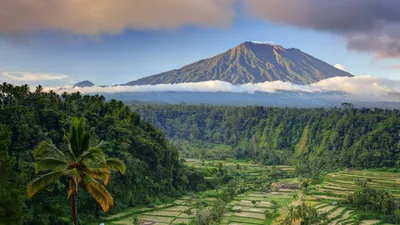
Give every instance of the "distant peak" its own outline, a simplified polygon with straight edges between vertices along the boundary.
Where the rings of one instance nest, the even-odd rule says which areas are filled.
[[[84,80],[86,81],[82,81],[75,84],[74,87],[82,87],[80,88],[85,87],[90,87],[94,86],[94,83],[90,82],[92,81]]]

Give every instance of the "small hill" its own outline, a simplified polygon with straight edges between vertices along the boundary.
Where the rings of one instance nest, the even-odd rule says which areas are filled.
[[[75,84],[74,87],[79,87],[81,88],[86,87],[90,87],[94,86],[94,83],[91,82],[87,80],[83,81],[82,81]]]
[[[235,47],[214,57],[198,61],[178,69],[143,78],[138,80],[127,83],[126,85],[168,84],[190,82],[197,82],[213,80],[219,80],[229,82],[233,84],[255,83],[278,80],[300,84],[310,84],[325,79],[338,76],[352,76],[350,73],[340,70],[329,64],[299,50],[294,48],[286,49],[281,46],[255,42],[245,42]]]

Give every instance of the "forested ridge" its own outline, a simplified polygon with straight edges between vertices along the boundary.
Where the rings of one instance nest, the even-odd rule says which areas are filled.
[[[261,106],[243,107],[176,105],[146,105],[133,105],[134,110],[141,114],[144,119],[164,131],[167,136],[186,154],[190,156],[200,155],[209,152],[209,157],[222,157],[253,158],[265,164],[293,164],[299,172],[306,172],[313,168],[320,171],[347,168],[365,168],[400,167],[400,110],[366,109],[355,108],[350,104],[345,104],[340,108],[317,108],[311,109],[260,107]]]
[[[103,96],[84,96],[79,93],[63,94],[59,95],[54,92],[43,92],[40,86],[32,93],[27,85],[19,86],[3,83],[0,87],[0,215],[0,224],[71,224],[69,203],[66,193],[68,182],[60,181],[40,191],[31,200],[27,196],[26,191],[27,183],[36,177],[34,163],[33,150],[41,141],[48,140],[60,149],[64,148],[64,130],[68,130],[73,117],[85,117],[86,125],[97,143],[101,140],[107,141],[104,151],[108,156],[121,159],[126,165],[126,175],[113,173],[107,188],[114,199],[114,207],[110,209],[111,213],[141,204],[153,204],[162,199],[169,196],[177,196],[187,190],[196,190],[198,181],[202,179],[202,175],[192,169],[186,167],[180,162],[177,149],[170,144],[161,131],[157,130],[150,124],[141,120],[140,116],[121,102],[113,100],[107,102]],[[82,224],[93,220],[101,211],[100,207],[88,193],[79,190],[78,200],[79,218]]]

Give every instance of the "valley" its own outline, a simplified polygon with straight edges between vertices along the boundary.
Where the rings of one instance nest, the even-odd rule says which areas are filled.
[[[346,102],[339,108],[279,108],[255,106],[248,107],[173,105],[161,105],[153,104],[129,106],[120,101],[107,101],[103,96],[45,92],[38,86],[35,92],[29,91],[29,87],[4,84],[6,95],[0,115],[0,165],[6,176],[0,180],[1,187],[10,192],[2,192],[1,205],[10,205],[2,211],[7,213],[7,224],[67,224],[76,219],[81,224],[147,225],[154,224],[226,225],[263,224],[398,224],[400,200],[399,166],[400,121],[399,110],[357,108]]]

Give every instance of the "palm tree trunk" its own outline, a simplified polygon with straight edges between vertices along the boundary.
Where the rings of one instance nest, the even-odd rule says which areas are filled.
[[[73,193],[71,195],[71,203],[72,217],[73,225],[78,225],[78,221],[77,206],[77,194],[74,190]]]

